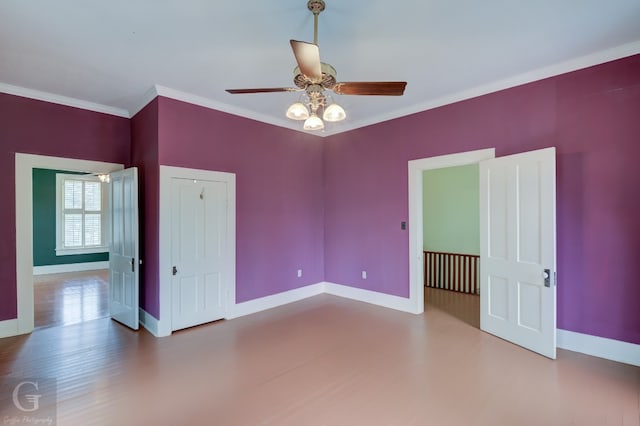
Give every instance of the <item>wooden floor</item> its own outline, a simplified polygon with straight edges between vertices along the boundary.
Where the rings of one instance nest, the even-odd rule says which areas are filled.
[[[108,270],[89,271],[40,275],[34,276],[34,322],[36,328],[74,324],[100,318],[109,317],[108,290],[109,274]]]
[[[0,374],[5,380],[50,377],[57,379],[57,416],[59,425],[439,425],[640,425],[640,368],[561,350],[555,362],[491,336],[445,310],[455,304],[450,294],[428,292],[427,298],[435,303],[427,305],[424,315],[411,315],[325,294],[257,314],[181,331],[167,338],[154,338],[144,330],[133,332],[106,318],[62,327],[43,328],[29,335],[0,339]],[[0,404],[11,404],[7,391],[0,395]],[[39,391],[46,393],[51,388],[43,385]],[[468,304],[478,303],[472,295]]]

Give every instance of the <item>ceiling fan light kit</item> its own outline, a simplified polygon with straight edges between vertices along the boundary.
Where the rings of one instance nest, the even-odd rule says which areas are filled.
[[[330,122],[336,122],[344,120],[346,117],[346,113],[343,108],[339,104],[333,103],[324,109],[323,118],[324,120]]]
[[[286,117],[293,120],[305,120],[309,117],[309,113],[307,107],[301,102],[297,102],[288,107],[286,114]]]
[[[325,8],[325,0],[309,0],[306,7],[314,14],[314,42],[310,43],[301,41],[289,40],[298,65],[294,70],[294,77],[293,81],[296,87],[259,88],[253,89],[227,89],[227,93],[236,94],[281,92],[304,92],[301,98],[287,109],[286,116],[293,120],[304,120],[303,130],[315,131],[324,129],[324,121],[333,122],[344,120],[346,116],[345,110],[326,96],[324,90],[332,90],[335,94],[348,95],[366,95],[399,96],[403,95],[407,82],[337,82],[335,68],[329,64],[321,62],[317,40],[318,26],[318,16]],[[321,111],[322,119],[318,116]]]
[[[318,117],[316,113],[312,113],[310,117],[309,118],[305,120],[303,127],[304,130],[311,131],[316,131],[324,129],[324,122]]]

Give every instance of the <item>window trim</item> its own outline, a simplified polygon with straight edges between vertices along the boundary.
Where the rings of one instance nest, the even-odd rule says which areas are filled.
[[[82,174],[56,173],[56,249],[55,247],[56,256],[77,255],[88,254],[105,253],[109,253],[109,230],[108,187],[106,182],[101,182],[98,177],[92,174]],[[80,180],[101,183],[101,216],[102,214],[101,226],[103,237],[103,244],[99,246],[72,248],[64,247],[63,238],[64,233],[63,214],[63,205],[64,193],[63,184],[64,180]]]

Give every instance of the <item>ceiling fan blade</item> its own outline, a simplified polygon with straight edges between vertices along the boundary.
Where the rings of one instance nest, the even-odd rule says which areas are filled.
[[[226,89],[227,92],[231,94],[243,94],[260,93],[283,92],[293,92],[302,90],[298,88],[284,87],[277,88],[263,88],[241,89]]]
[[[336,83],[332,90],[336,93],[343,95],[370,95],[393,96],[399,96],[403,95],[407,82],[342,82],[340,83]]]
[[[322,79],[322,75],[319,49],[316,44],[293,40],[289,40],[297,62],[301,72],[303,74],[314,82],[320,82]]]

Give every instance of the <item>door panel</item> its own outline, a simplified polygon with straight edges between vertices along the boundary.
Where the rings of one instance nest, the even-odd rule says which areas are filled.
[[[555,185],[555,147],[484,161],[480,163],[481,276],[481,328],[502,338],[552,358],[556,357],[556,288],[552,279],[549,287],[545,286],[545,269],[554,277],[556,264]]]
[[[110,312],[113,319],[135,330],[139,329],[139,276],[138,272],[139,258],[138,231],[138,182],[137,167],[110,173],[110,243],[109,258],[110,280]]]
[[[225,264],[227,241],[227,184],[222,182],[173,178],[172,183],[172,197],[175,201],[172,206],[172,261],[177,270],[172,279],[173,306],[172,313],[172,329],[176,330],[224,318],[223,292],[225,279]]]

